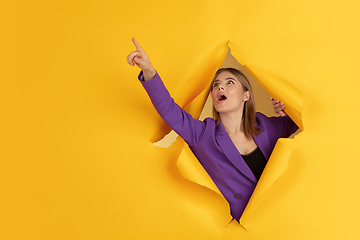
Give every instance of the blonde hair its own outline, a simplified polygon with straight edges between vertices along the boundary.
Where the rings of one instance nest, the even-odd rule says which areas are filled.
[[[234,75],[241,83],[244,91],[248,91],[250,92],[250,96],[249,100],[245,101],[241,123],[244,131],[245,137],[250,138],[254,135],[259,135],[260,131],[260,130],[256,125],[256,120],[255,103],[250,83],[244,74],[238,70],[233,68],[220,68],[215,74],[212,83],[220,73],[227,71]],[[214,106],[213,107],[213,116],[216,122],[217,126],[221,121],[219,113],[216,110]],[[213,87],[211,87],[211,92],[213,89]]]

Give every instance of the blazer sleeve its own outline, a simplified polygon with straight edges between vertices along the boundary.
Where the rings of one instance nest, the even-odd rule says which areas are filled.
[[[178,105],[176,104],[174,100],[170,95],[168,91],[162,81],[160,77],[157,72],[153,79],[144,82],[143,72],[141,71],[138,77],[143,86],[151,100],[153,105],[159,114],[166,123],[178,134],[183,138],[188,145],[193,146],[197,144],[200,140],[204,132],[206,127],[204,122],[195,119]]]

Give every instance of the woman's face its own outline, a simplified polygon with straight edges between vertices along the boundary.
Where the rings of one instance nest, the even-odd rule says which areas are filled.
[[[222,113],[228,113],[236,111],[243,111],[244,101],[248,100],[250,96],[250,91],[244,91],[241,83],[231,72],[225,71],[219,74],[215,79],[212,84],[212,94],[213,104],[217,112]]]

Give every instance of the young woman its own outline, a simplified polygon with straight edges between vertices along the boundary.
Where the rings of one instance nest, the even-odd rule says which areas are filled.
[[[281,102],[273,100],[275,112],[279,113],[281,117],[267,117],[260,113],[255,113],[254,100],[249,82],[241,72],[232,68],[219,69],[213,78],[211,92],[214,109],[214,118],[207,118],[203,121],[197,120],[178,106],[170,96],[168,92],[145,52],[133,38],[136,51],[128,54],[127,61],[132,66],[136,65],[142,70],[139,75],[139,79],[147,92],[155,108],[168,125],[184,139],[230,205],[231,214],[238,222],[252,194],[264,168],[278,139],[284,137],[288,137],[298,129],[297,125],[283,112],[284,106]]]

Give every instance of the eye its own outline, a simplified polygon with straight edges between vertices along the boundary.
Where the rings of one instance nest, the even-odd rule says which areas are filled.
[[[230,80],[226,83],[230,84],[234,84],[236,83],[232,80]]]
[[[218,86],[219,84],[220,83],[217,82],[213,83],[213,88]]]

